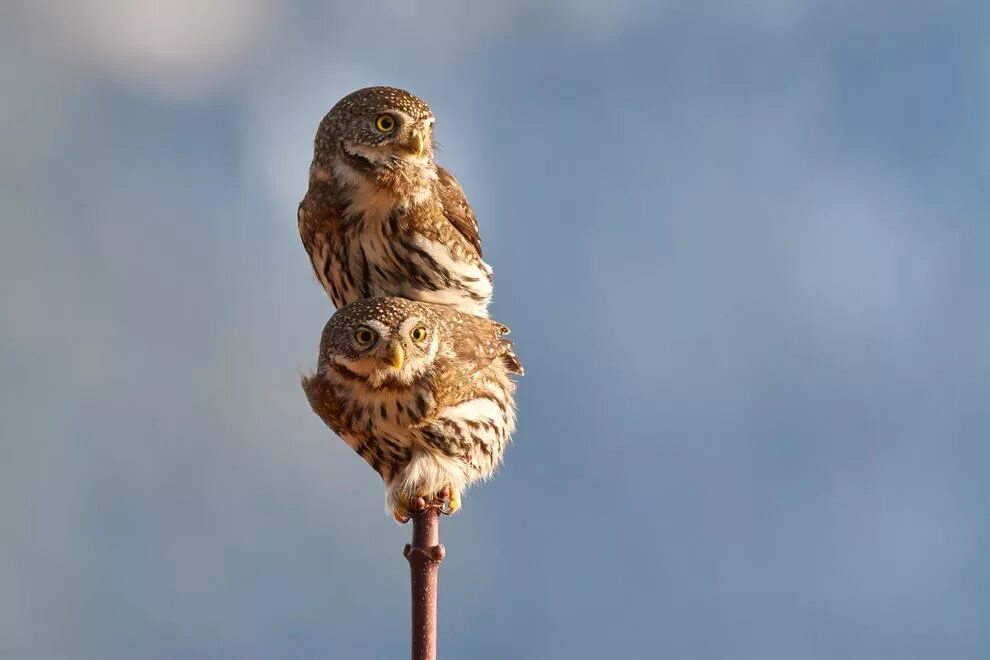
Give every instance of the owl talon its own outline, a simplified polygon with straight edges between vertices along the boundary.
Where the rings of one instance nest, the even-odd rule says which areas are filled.
[[[421,495],[403,492],[396,493],[392,511],[394,519],[400,524],[404,524],[417,514],[428,508],[436,508],[445,515],[451,515],[457,512],[461,507],[461,497],[460,492],[448,487],[446,487],[431,497],[425,497]]]
[[[395,502],[393,506],[393,516],[397,523],[404,524],[410,520],[412,514],[420,510],[421,506],[416,506],[422,502],[422,498],[406,493],[399,491],[395,497]]]
[[[427,498],[421,495],[399,491],[395,496],[395,502],[393,506],[393,516],[399,524],[405,524],[413,517],[431,507],[443,505],[435,498]]]
[[[457,512],[461,507],[461,495],[458,490],[451,488],[449,490],[448,488],[449,496],[446,501],[442,503],[442,512],[447,515],[451,515]]]

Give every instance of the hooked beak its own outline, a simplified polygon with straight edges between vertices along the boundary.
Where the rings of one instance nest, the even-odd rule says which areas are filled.
[[[402,144],[403,149],[411,156],[422,156],[426,144],[426,140],[423,133],[419,130],[414,129],[409,137],[409,139]]]
[[[405,353],[401,343],[396,342],[390,348],[389,363],[396,371],[401,370],[404,363]]]

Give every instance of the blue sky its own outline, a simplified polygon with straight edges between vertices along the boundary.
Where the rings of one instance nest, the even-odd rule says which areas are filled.
[[[259,0],[179,0],[159,6],[127,0],[84,0],[65,6],[13,0],[0,11],[0,301],[5,312],[0,329],[0,657],[18,659],[403,657],[407,652],[408,585],[401,549],[410,532],[385,518],[378,479],[309,412],[297,378],[312,368],[329,305],[309,271],[295,225],[318,121],[335,100],[360,86],[391,83],[422,95],[436,112],[440,162],[458,174],[476,211],[497,285],[493,316],[510,325],[527,373],[519,389],[520,428],[498,479],[469,493],[462,514],[443,522],[440,648],[446,658],[985,658],[990,656],[990,485],[990,10],[981,2],[653,2],[355,3]]]

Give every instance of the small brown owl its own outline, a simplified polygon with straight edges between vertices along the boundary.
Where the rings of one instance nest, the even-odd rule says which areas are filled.
[[[492,320],[459,312],[446,306],[387,297],[359,300],[340,309],[326,324],[322,337],[317,372],[301,381],[313,410],[383,477],[386,489],[386,507],[400,523],[408,519],[408,506],[413,497],[431,498],[445,487],[450,488],[449,513],[460,509],[461,495],[470,484],[494,474],[515,426],[514,383],[509,375],[524,373],[506,337],[508,328]]]
[[[313,269],[336,308],[362,298],[393,296],[447,305],[465,312],[485,316],[492,294],[492,270],[483,260],[477,221],[455,177],[433,161],[433,113],[422,100],[403,90],[387,87],[372,87],[353,92],[335,104],[319,125],[309,177],[309,188],[298,209],[298,228]]]

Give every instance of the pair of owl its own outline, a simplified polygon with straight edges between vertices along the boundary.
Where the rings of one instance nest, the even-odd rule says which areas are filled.
[[[430,499],[446,489],[448,514],[460,509],[462,493],[474,482],[494,474],[515,426],[514,383],[510,375],[524,372],[505,336],[509,329],[487,317],[492,293],[492,269],[484,262],[476,219],[456,178],[434,162],[433,113],[423,101],[404,90],[376,86],[353,92],[336,103],[319,125],[307,192],[298,209],[298,229],[315,273],[337,310],[323,331],[316,374],[303,378],[303,387],[315,413],[381,475],[386,487],[386,509],[400,522],[406,522],[414,498]]]

